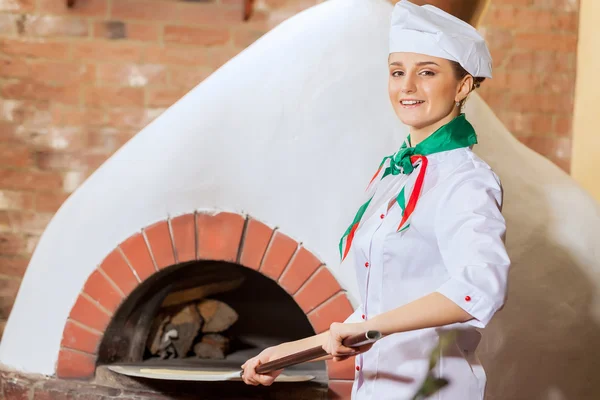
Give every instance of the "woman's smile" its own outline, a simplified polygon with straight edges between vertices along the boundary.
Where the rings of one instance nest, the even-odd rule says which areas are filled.
[[[400,103],[403,108],[415,108],[423,104],[424,102],[424,100],[411,99],[403,99],[399,101],[401,102]]]

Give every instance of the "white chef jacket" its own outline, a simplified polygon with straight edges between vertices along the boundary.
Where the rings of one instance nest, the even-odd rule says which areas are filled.
[[[483,328],[504,303],[507,289],[507,278],[510,261],[504,246],[505,221],[501,213],[502,201],[502,188],[500,180],[487,164],[474,154],[469,147],[427,155],[429,161],[420,198],[410,220],[410,228],[397,233],[402,214],[397,202],[388,210],[388,201],[395,198],[402,186],[410,193],[419,171],[420,165],[409,175],[390,175],[379,182],[372,201],[381,203],[363,217],[363,223],[355,233],[352,251],[362,303],[345,322],[358,322],[401,306],[433,292],[439,292],[460,306],[475,318],[467,322],[389,335],[378,342],[367,352],[356,357],[356,372],[352,398],[356,400],[412,399],[426,377],[431,350],[437,345],[440,332],[451,329],[459,329],[459,335],[440,360],[435,371],[439,376],[449,379],[450,384],[430,398],[441,400],[483,400],[486,376],[474,353],[480,338],[477,328]]]

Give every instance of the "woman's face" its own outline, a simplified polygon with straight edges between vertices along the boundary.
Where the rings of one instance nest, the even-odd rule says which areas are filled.
[[[403,123],[415,129],[419,130],[435,125],[439,122],[448,122],[458,114],[459,110],[456,106],[456,102],[463,99],[462,95],[465,78],[460,81],[456,78],[453,66],[449,60],[415,53],[392,53],[389,57],[389,95],[396,114]]]

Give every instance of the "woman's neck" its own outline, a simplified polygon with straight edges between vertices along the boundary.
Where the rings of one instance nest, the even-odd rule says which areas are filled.
[[[410,142],[411,147],[415,147],[418,144],[426,139],[441,127],[452,121],[456,117],[461,113],[454,110],[450,114],[434,123],[425,127],[420,128],[410,127]]]

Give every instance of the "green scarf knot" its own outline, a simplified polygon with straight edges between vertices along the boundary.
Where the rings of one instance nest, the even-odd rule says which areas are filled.
[[[390,173],[393,175],[398,175],[402,173],[409,175],[413,172],[414,168],[411,160],[411,156],[415,155],[415,147],[405,147],[400,149],[397,153],[392,156],[390,164],[391,169]]]
[[[423,155],[425,156],[439,152],[452,150],[463,147],[468,147],[477,143],[477,136],[472,126],[466,119],[464,114],[461,114],[447,124],[443,126],[417,145],[413,147],[407,147],[407,141],[410,145],[410,135],[395,154],[385,157],[382,163],[389,158],[391,163],[384,172],[382,179],[388,175],[411,174],[414,169],[411,159],[412,155]]]

